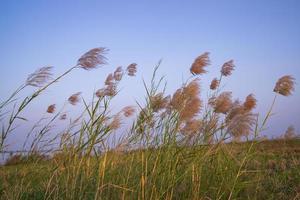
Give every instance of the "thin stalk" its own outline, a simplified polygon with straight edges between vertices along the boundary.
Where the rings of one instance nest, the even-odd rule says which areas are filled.
[[[10,132],[15,120],[19,118],[19,115],[29,103],[45,90],[50,86],[65,76],[69,73],[74,69],[78,67],[79,66],[74,66],[62,74],[52,81],[47,84],[43,87],[37,91],[33,93],[34,94],[29,97],[27,97],[23,100],[16,113],[12,115],[9,121],[8,127],[1,133],[0,150],[2,150],[4,145],[4,141],[7,137],[8,133]]]

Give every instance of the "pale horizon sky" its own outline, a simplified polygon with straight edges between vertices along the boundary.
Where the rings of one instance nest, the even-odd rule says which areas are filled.
[[[163,60],[159,71],[159,75],[165,75],[168,82],[167,91],[170,95],[181,85],[182,81],[189,77],[189,68],[196,57],[204,52],[209,51],[212,63],[207,69],[208,74],[201,76],[202,97],[205,98],[208,86],[213,77],[219,76],[219,70],[223,63],[231,59],[235,60],[236,68],[231,77],[225,79],[226,90],[233,91],[233,97],[243,100],[249,93],[254,93],[258,101],[257,111],[262,115],[266,114],[274,95],[272,91],[278,78],[287,74],[293,75],[298,83],[300,78],[300,1],[294,0],[267,0],[241,1],[237,0],[221,1],[214,0],[210,1],[170,1],[147,1],[143,0],[127,1],[95,1],[63,0],[43,1],[31,0],[27,1],[3,0],[0,3],[0,25],[1,29],[0,38],[0,65],[1,73],[0,92],[1,96],[0,101],[5,99],[21,84],[26,80],[27,75],[40,67],[50,65],[54,66],[54,74],[58,75],[74,65],[82,54],[95,47],[106,47],[110,49],[108,56],[108,65],[93,71],[76,70],[59,83],[49,89],[25,111],[25,115],[34,121],[43,116],[48,105],[55,103],[59,106],[72,94],[79,91],[83,92],[83,97],[89,99],[92,95],[94,90],[102,87],[106,76],[118,66],[126,66],[135,61],[138,65],[138,72],[136,77],[122,81],[120,96],[115,99],[114,103],[116,110],[130,104],[135,104],[135,100],[142,102],[145,94],[142,83],[142,78],[149,80],[154,67],[159,60]],[[292,125],[300,132],[300,92],[299,84],[295,85],[295,91],[292,96],[288,97],[279,96],[275,105],[274,115],[270,120],[264,135],[275,137],[284,132],[288,126]],[[21,140],[28,124],[18,130],[12,139],[16,143]],[[27,89],[22,95],[30,94],[31,89]],[[66,109],[71,113],[72,107]]]

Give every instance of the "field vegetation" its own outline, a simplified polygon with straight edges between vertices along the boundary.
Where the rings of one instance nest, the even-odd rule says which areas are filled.
[[[88,102],[82,98],[80,92],[71,95],[67,102],[74,106],[82,102],[84,108],[81,115],[73,119],[62,108],[58,108],[54,103],[44,109],[50,117],[42,119],[35,124],[24,140],[24,152],[12,153],[3,166],[0,166],[0,199],[171,199],[300,199],[300,139],[292,126],[279,138],[271,140],[261,135],[270,117],[277,98],[281,96],[290,96],[294,90],[295,79],[288,74],[278,79],[273,89],[274,98],[262,119],[254,112],[257,102],[254,94],[249,94],[244,100],[234,99],[232,91],[226,91],[222,81],[230,77],[236,67],[233,60],[226,61],[220,68],[220,73],[211,82],[207,99],[201,98],[200,78],[209,70],[210,61],[209,53],[205,52],[196,58],[190,67],[191,76],[172,94],[166,94],[166,80],[158,74],[160,62],[155,67],[150,83],[143,82],[145,90],[145,100],[125,107],[117,113],[112,112],[112,99],[119,94],[120,84],[128,78],[133,78],[138,70],[137,63],[129,64],[126,68],[118,67],[104,80],[103,87],[92,93],[92,101]],[[107,64],[106,53],[109,51],[105,48],[95,48],[82,55],[75,65],[59,76],[53,78],[52,67],[44,67],[29,75],[25,82],[0,104],[1,129],[0,150],[3,154],[8,152],[9,146],[6,139],[15,133],[16,125],[27,122],[22,113],[47,89],[76,70],[94,70]],[[69,120],[68,126],[61,132],[53,134],[52,128],[58,120]],[[28,87],[36,87],[35,92],[20,100],[19,95]],[[133,120],[130,126],[122,127],[122,121]],[[121,137],[117,137],[122,129]]]

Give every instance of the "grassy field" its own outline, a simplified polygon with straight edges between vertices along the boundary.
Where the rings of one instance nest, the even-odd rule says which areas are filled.
[[[163,149],[137,150],[130,152],[107,152],[100,156],[87,158],[78,156],[69,157],[61,155],[49,160],[33,160],[0,167],[0,193],[1,199],[230,199],[300,199],[300,140],[293,140],[275,140],[255,142],[223,144],[190,148],[168,147]]]
[[[154,70],[150,83],[142,82],[146,92],[144,101],[126,106],[118,112],[112,112],[114,105],[112,101],[119,92],[118,88],[122,81],[135,76],[138,64],[132,63],[125,69],[118,67],[106,77],[103,87],[94,92],[90,101],[83,99],[80,92],[71,95],[59,110],[55,103],[47,106],[44,115],[33,126],[24,139],[23,149],[29,152],[28,156],[12,155],[0,169],[0,199],[136,199],[140,200],[153,199],[264,199],[300,199],[300,141],[296,139],[297,134],[291,125],[279,140],[262,140],[261,134],[271,116],[276,100],[280,96],[290,96],[294,90],[295,79],[289,75],[282,76],[275,84],[273,101],[265,116],[254,113],[257,102],[254,94],[250,94],[243,100],[233,99],[231,91],[223,91],[222,81],[231,75],[235,67],[234,61],[230,60],[224,63],[220,70],[219,78],[214,78],[207,90],[207,100],[200,97],[204,90],[200,86],[200,77],[207,72],[206,68],[210,63],[209,53],[205,52],[196,58],[190,68],[191,76],[172,94],[166,94],[167,81],[158,75],[159,62]],[[6,151],[9,146],[7,138],[14,136],[16,127],[28,121],[22,113],[47,89],[75,70],[93,70],[106,63],[107,48],[94,48],[78,58],[77,64],[55,78],[52,77],[52,67],[44,67],[29,75],[26,81],[4,101],[0,103],[1,132],[0,143],[0,154]],[[70,105],[74,110],[79,103],[84,104],[79,117],[67,116],[66,106]],[[21,92],[28,87],[38,88],[32,93],[21,100]],[[68,121],[61,131],[53,130],[54,126],[64,121]],[[123,122],[131,120],[132,124],[120,129]],[[50,155],[44,155],[40,153],[52,147]]]

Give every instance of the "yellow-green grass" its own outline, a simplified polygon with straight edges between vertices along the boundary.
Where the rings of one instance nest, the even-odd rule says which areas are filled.
[[[171,147],[147,150],[137,150],[129,152],[106,152],[98,158],[94,157],[87,158],[73,155],[72,159],[63,156],[45,161],[34,161],[7,166],[2,166],[0,170],[1,180],[1,199],[8,199],[229,199],[299,199],[300,173],[300,140],[293,140],[278,140],[240,143],[222,144],[210,146],[202,146],[190,148]]]

